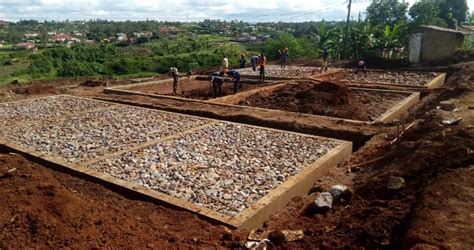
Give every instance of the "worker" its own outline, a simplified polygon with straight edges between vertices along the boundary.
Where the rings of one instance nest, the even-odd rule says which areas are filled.
[[[210,75],[209,78],[211,82],[213,91],[213,96],[216,97],[221,95],[221,87],[225,80],[224,75],[224,71],[219,71],[221,72],[215,72]]]
[[[229,65],[229,64],[228,60],[226,56],[225,55],[222,61],[222,65],[221,72],[226,71],[228,69]]]
[[[240,64],[240,68],[245,68],[246,60],[244,54],[241,54],[241,56],[239,62]]]
[[[367,70],[365,61],[361,60],[359,60],[356,65],[354,73],[355,73],[357,76],[359,71],[363,71],[365,76],[367,76]]]
[[[251,58],[251,62],[252,68],[255,73],[257,65],[259,58],[259,57],[260,56],[256,55],[252,57]]]
[[[177,89],[179,78],[180,78],[177,64],[176,62],[173,67],[170,68],[169,72],[173,78],[173,94],[176,95],[177,93]]]
[[[233,93],[236,94],[238,90],[238,88],[242,89],[241,77],[239,72],[235,70],[232,69],[227,72],[227,76],[228,74],[231,78],[232,76],[233,88]]]
[[[282,60],[281,67],[284,68],[285,68],[288,60],[289,56],[288,48],[284,48],[282,51],[282,53],[281,58],[282,56],[281,62]]]
[[[280,67],[283,68],[283,49],[279,49],[277,53],[277,59],[280,63]]]
[[[323,72],[323,70],[326,72],[328,68],[328,61],[329,53],[327,48],[325,47],[324,46],[322,54],[322,58],[323,62],[322,60],[321,72]]]
[[[259,67],[260,65],[259,74],[259,82],[265,82],[265,72],[266,58],[264,54],[262,53],[261,52],[259,59]]]

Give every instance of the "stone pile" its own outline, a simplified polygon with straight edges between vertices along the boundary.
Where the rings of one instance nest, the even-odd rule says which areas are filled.
[[[357,76],[353,73],[349,72],[346,75],[345,80],[352,81],[357,81],[378,83],[399,84],[414,86],[423,86],[427,84],[432,80],[439,74],[435,73],[426,73],[404,72],[372,72],[368,71],[366,77],[362,71]]]
[[[290,65],[283,69],[278,65],[267,65],[265,69],[266,76],[279,77],[302,77],[313,76],[317,75],[321,73],[319,67],[296,66]],[[246,68],[237,70],[242,74],[245,75],[259,75],[259,70],[257,66],[257,70],[254,72],[252,68]],[[327,72],[332,72],[338,70],[333,68],[329,68]]]
[[[272,190],[324,155],[339,144],[337,141],[267,130],[233,124],[219,123],[194,132],[182,135],[181,137],[132,152],[125,153],[115,158],[104,160],[88,167],[118,178],[129,181],[214,210],[227,215],[234,216],[246,209]]]
[[[208,120],[144,109],[122,106],[117,106],[109,109],[103,109],[80,114],[76,116],[46,119],[41,122],[24,125],[14,126],[1,130],[0,136],[16,143],[25,148],[33,149],[39,152],[57,156],[69,162],[80,162],[92,159],[137,145],[179,133],[210,122]]]
[[[17,123],[24,123],[50,117],[57,117],[74,113],[112,106],[113,105],[101,102],[66,96],[50,96],[52,97],[27,100],[9,103],[0,103],[0,126],[8,126]]]

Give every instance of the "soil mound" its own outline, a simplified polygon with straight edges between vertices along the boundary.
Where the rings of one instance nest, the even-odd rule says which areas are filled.
[[[296,85],[287,85],[277,91],[270,93],[259,93],[251,96],[245,100],[238,103],[242,105],[252,106],[273,109],[277,109],[295,112],[306,113],[318,115],[332,116],[342,118],[369,121],[375,118],[372,111],[368,110],[367,106],[350,90],[342,83],[323,82],[319,83],[311,82],[301,82]]]

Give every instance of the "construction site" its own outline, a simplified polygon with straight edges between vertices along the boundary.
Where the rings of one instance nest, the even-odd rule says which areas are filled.
[[[472,216],[474,156],[474,127],[473,63],[412,69],[404,68],[389,70],[369,69],[366,74],[355,74],[348,68],[330,68],[327,72],[310,63],[283,67],[269,64],[265,83],[258,82],[258,73],[248,68],[240,69],[242,88],[234,95],[230,80],[223,84],[221,96],[214,96],[208,75],[190,75],[181,77],[178,94],[173,95],[173,80],[166,76],[152,79],[106,80],[93,84],[87,79],[48,81],[30,85],[5,87],[0,90],[0,174],[2,209],[0,216],[0,248],[168,248],[344,248],[443,248],[466,249],[473,246],[474,220]]]

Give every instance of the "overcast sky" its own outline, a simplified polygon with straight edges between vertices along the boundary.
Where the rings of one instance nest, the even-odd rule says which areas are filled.
[[[92,19],[127,20],[143,20],[147,19],[177,21],[199,21],[205,19],[238,20],[253,22],[278,21],[289,21],[296,22],[312,20],[339,20],[344,19],[347,13],[347,0],[233,0],[123,0],[0,0],[0,20],[16,21],[21,19],[52,20],[87,20]],[[353,0],[352,17],[357,20],[359,12],[363,13],[372,0]],[[470,10],[474,10],[474,0],[468,0]],[[416,0],[405,0],[411,4]]]

